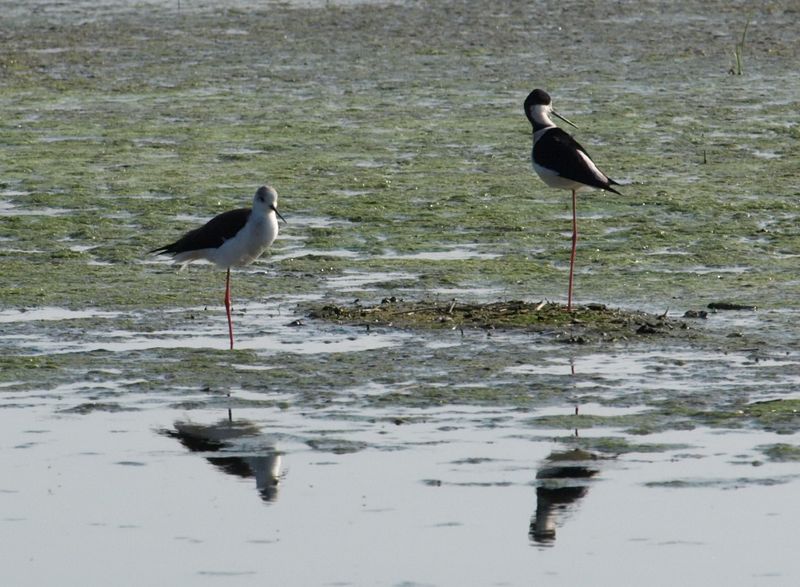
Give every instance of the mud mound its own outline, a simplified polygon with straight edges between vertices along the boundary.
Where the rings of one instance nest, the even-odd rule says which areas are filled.
[[[669,337],[690,338],[692,330],[686,321],[643,312],[610,308],[601,304],[577,306],[569,313],[563,305],[546,302],[502,301],[483,304],[434,301],[407,301],[394,298],[387,298],[375,305],[363,305],[359,303],[348,305],[326,305],[307,309],[307,317],[346,324],[408,329],[461,329],[506,330],[517,329],[535,332],[551,333],[561,341],[580,343],[592,340],[625,340],[638,337]]]

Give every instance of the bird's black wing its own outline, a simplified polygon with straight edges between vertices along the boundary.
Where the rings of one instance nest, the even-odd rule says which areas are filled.
[[[246,223],[251,213],[251,208],[242,208],[224,212],[218,215],[202,226],[188,232],[174,243],[155,249],[150,253],[175,255],[184,252],[219,247],[227,240],[234,237]]]
[[[540,140],[534,147],[534,156],[537,163],[549,169],[562,170],[568,170],[568,172],[560,173],[561,176],[590,186],[607,190],[616,193],[620,193],[609,186],[618,184],[606,176],[603,172],[598,169],[599,176],[590,168],[586,166],[586,161],[579,155],[578,151],[584,154],[589,160],[593,162],[590,156],[586,151],[571,135],[556,126],[547,132],[547,141]]]

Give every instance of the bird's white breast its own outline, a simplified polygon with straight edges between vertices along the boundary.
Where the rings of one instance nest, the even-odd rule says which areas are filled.
[[[211,256],[210,260],[219,266],[225,268],[233,266],[240,266],[250,264],[261,255],[266,248],[270,246],[277,236],[278,229],[277,220],[273,213],[266,216],[256,216],[252,214],[245,226],[232,238],[224,242]]]

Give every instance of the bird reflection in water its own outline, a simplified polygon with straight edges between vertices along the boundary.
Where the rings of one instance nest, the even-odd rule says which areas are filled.
[[[537,507],[529,527],[529,536],[532,541],[541,545],[553,545],[556,535],[557,520],[563,521],[574,508],[575,503],[588,493],[590,479],[599,473],[598,461],[602,458],[595,454],[578,448],[561,452],[552,452],[537,472]],[[574,416],[579,417],[579,402],[576,377],[575,358],[572,354],[569,358],[569,374],[572,379],[574,399]],[[574,432],[575,439],[580,435],[577,427]]]
[[[174,429],[164,430],[164,434],[177,439],[192,452],[207,453],[220,453],[216,455],[204,455],[207,461],[225,473],[242,478],[255,477],[258,493],[265,502],[276,501],[281,473],[282,456],[264,436],[256,424],[246,420],[233,420],[229,410],[229,417],[212,424],[199,424],[191,422],[175,421]]]
[[[529,538],[537,544],[550,544],[555,542],[557,521],[563,522],[573,508],[574,504],[588,493],[589,479],[598,473],[597,455],[577,448],[569,451],[551,453],[537,473],[537,504],[536,511],[530,523]]]

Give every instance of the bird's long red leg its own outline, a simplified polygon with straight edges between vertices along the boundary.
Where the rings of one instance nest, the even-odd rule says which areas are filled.
[[[568,305],[567,307],[568,311],[572,311],[573,276],[574,274],[574,265],[576,253],[576,247],[578,238],[577,225],[576,198],[576,191],[572,189],[572,226],[573,230],[572,239],[572,246],[570,260],[568,295]]]
[[[227,271],[226,282],[226,287],[224,303],[225,303],[229,329],[230,349],[233,350],[234,346],[234,339],[232,322],[231,311],[230,279],[230,267]]]

